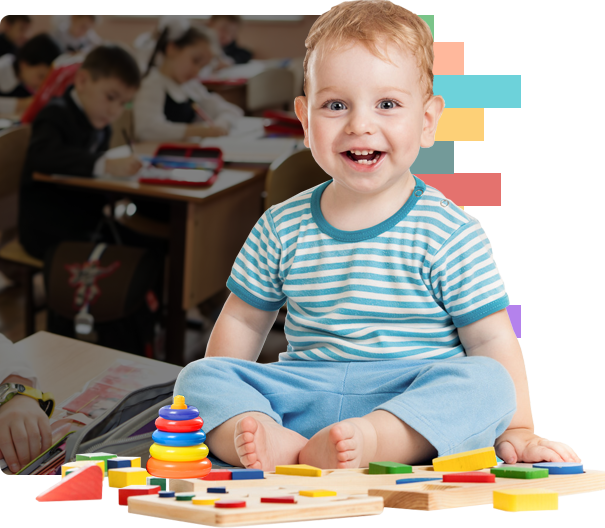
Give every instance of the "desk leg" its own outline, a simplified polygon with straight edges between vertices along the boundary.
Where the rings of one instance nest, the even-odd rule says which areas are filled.
[[[170,238],[169,245],[169,267],[166,339],[165,345],[166,349],[166,362],[177,365],[184,365],[184,349],[186,325],[186,313],[183,307],[183,274],[185,258],[185,249],[187,218],[187,202],[171,202]]]

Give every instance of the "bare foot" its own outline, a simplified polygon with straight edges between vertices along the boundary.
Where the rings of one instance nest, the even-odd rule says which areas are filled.
[[[336,423],[323,429],[314,435],[301,450],[298,463],[307,464],[324,469],[337,469],[366,467],[375,455],[377,443],[375,430],[372,424],[363,418],[353,418]]]
[[[242,464],[245,468],[260,469],[267,471],[273,471],[277,465],[297,464],[299,453],[308,440],[297,432],[283,427],[270,418],[258,418],[247,416],[237,422],[234,435],[235,441],[235,448]]]

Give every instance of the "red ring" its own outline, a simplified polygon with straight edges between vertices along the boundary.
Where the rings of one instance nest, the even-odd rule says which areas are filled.
[[[195,478],[200,478],[205,477],[210,472],[212,465],[209,459],[205,458],[201,460],[188,462],[171,462],[163,461],[150,457],[146,466],[147,472],[151,475],[162,478],[174,478],[178,479]]]
[[[201,430],[204,422],[202,418],[198,417],[188,420],[177,421],[175,420],[169,420],[159,417],[155,420],[155,425],[158,430],[166,432],[180,433],[185,432],[192,432]]]

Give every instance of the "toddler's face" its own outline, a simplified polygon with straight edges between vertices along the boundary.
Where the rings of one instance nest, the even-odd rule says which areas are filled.
[[[438,118],[443,108],[443,99],[434,97],[425,102],[420,83],[420,72],[414,57],[391,44],[388,49],[388,55],[393,64],[382,61],[358,42],[351,46],[322,54],[314,53],[308,66],[307,97],[298,97],[296,103],[297,114],[306,131],[305,145],[310,147],[317,163],[337,182],[358,193],[371,194],[385,190],[405,176],[418,154],[420,147],[432,146]]]

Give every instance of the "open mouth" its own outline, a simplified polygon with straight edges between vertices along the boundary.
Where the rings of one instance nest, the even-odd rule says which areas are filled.
[[[378,161],[381,156],[382,152],[380,151],[368,151],[365,150],[361,151],[346,151],[347,157],[353,161],[360,164],[370,165],[374,164]]]

